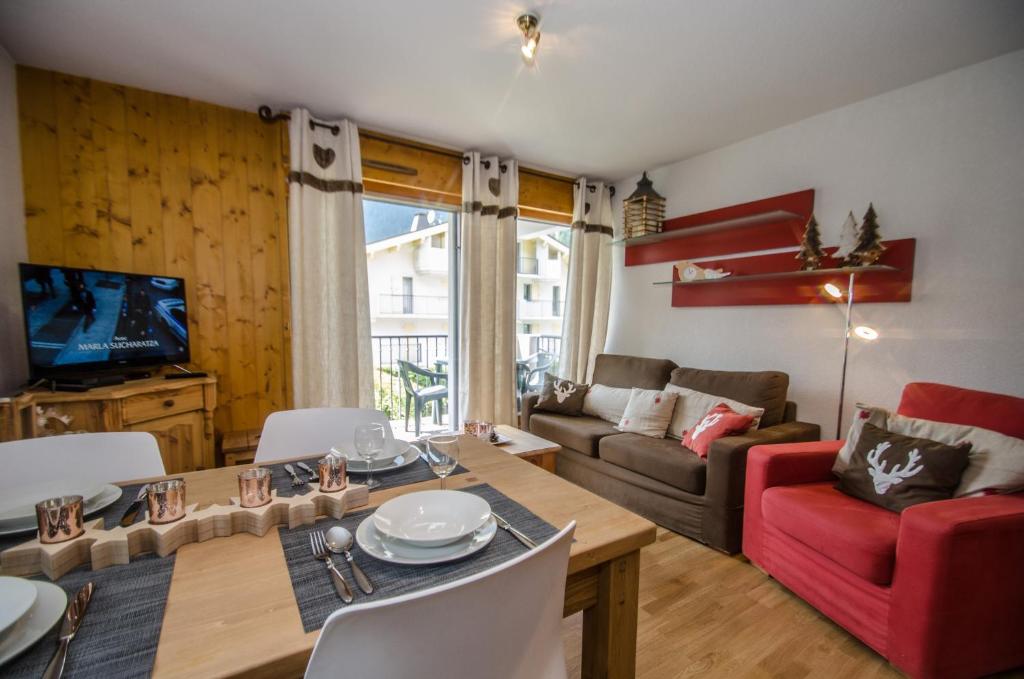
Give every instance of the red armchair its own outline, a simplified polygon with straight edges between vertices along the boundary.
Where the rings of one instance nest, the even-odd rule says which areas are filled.
[[[748,454],[742,551],[751,561],[911,676],[921,678],[975,677],[1024,665],[1024,493],[955,499],[911,506],[899,515],[835,491],[831,468],[842,441],[756,446]],[[909,416],[984,427],[1024,439],[1024,399],[933,384],[915,383],[906,385],[898,412]]]

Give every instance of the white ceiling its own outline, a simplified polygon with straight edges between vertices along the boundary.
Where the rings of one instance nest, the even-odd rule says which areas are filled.
[[[708,150],[895,88],[1024,47],[1024,2],[1013,0],[544,0],[526,6],[515,0],[362,1],[324,0],[6,0],[0,3],[0,40],[17,62],[252,110],[264,102],[283,109],[301,103],[321,117],[348,116],[363,126],[451,146],[514,155],[526,164],[613,180]],[[536,69],[526,70],[519,58],[514,16],[525,8],[540,12],[542,35]]]

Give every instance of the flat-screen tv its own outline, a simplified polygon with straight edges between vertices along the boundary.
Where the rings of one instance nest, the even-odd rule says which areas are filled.
[[[189,362],[190,356],[184,280],[180,278],[20,263],[19,267],[25,329],[32,377],[38,379],[47,377],[80,376],[95,372],[113,372],[123,368]]]

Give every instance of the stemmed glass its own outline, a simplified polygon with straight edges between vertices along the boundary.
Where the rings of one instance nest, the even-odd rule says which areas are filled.
[[[426,454],[428,464],[434,473],[440,478],[441,490],[445,490],[445,480],[454,470],[458,463],[459,451],[459,440],[457,435],[446,434],[433,436],[427,439]]]
[[[384,448],[386,440],[384,426],[377,423],[356,426],[354,433],[354,444],[356,452],[367,464],[367,478],[365,484],[368,488],[374,488],[380,486],[380,482],[372,478],[372,466],[374,460]]]

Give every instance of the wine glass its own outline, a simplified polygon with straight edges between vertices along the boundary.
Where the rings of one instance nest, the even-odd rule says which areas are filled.
[[[444,434],[433,436],[427,439],[426,454],[428,464],[434,473],[440,478],[441,490],[445,490],[445,480],[454,470],[458,463],[459,451],[459,440],[457,435]]]
[[[365,484],[368,488],[375,488],[380,486],[380,482],[372,478],[372,467],[374,459],[383,451],[386,441],[384,425],[377,423],[356,426],[354,433],[354,444],[356,452],[367,464],[367,478]]]

